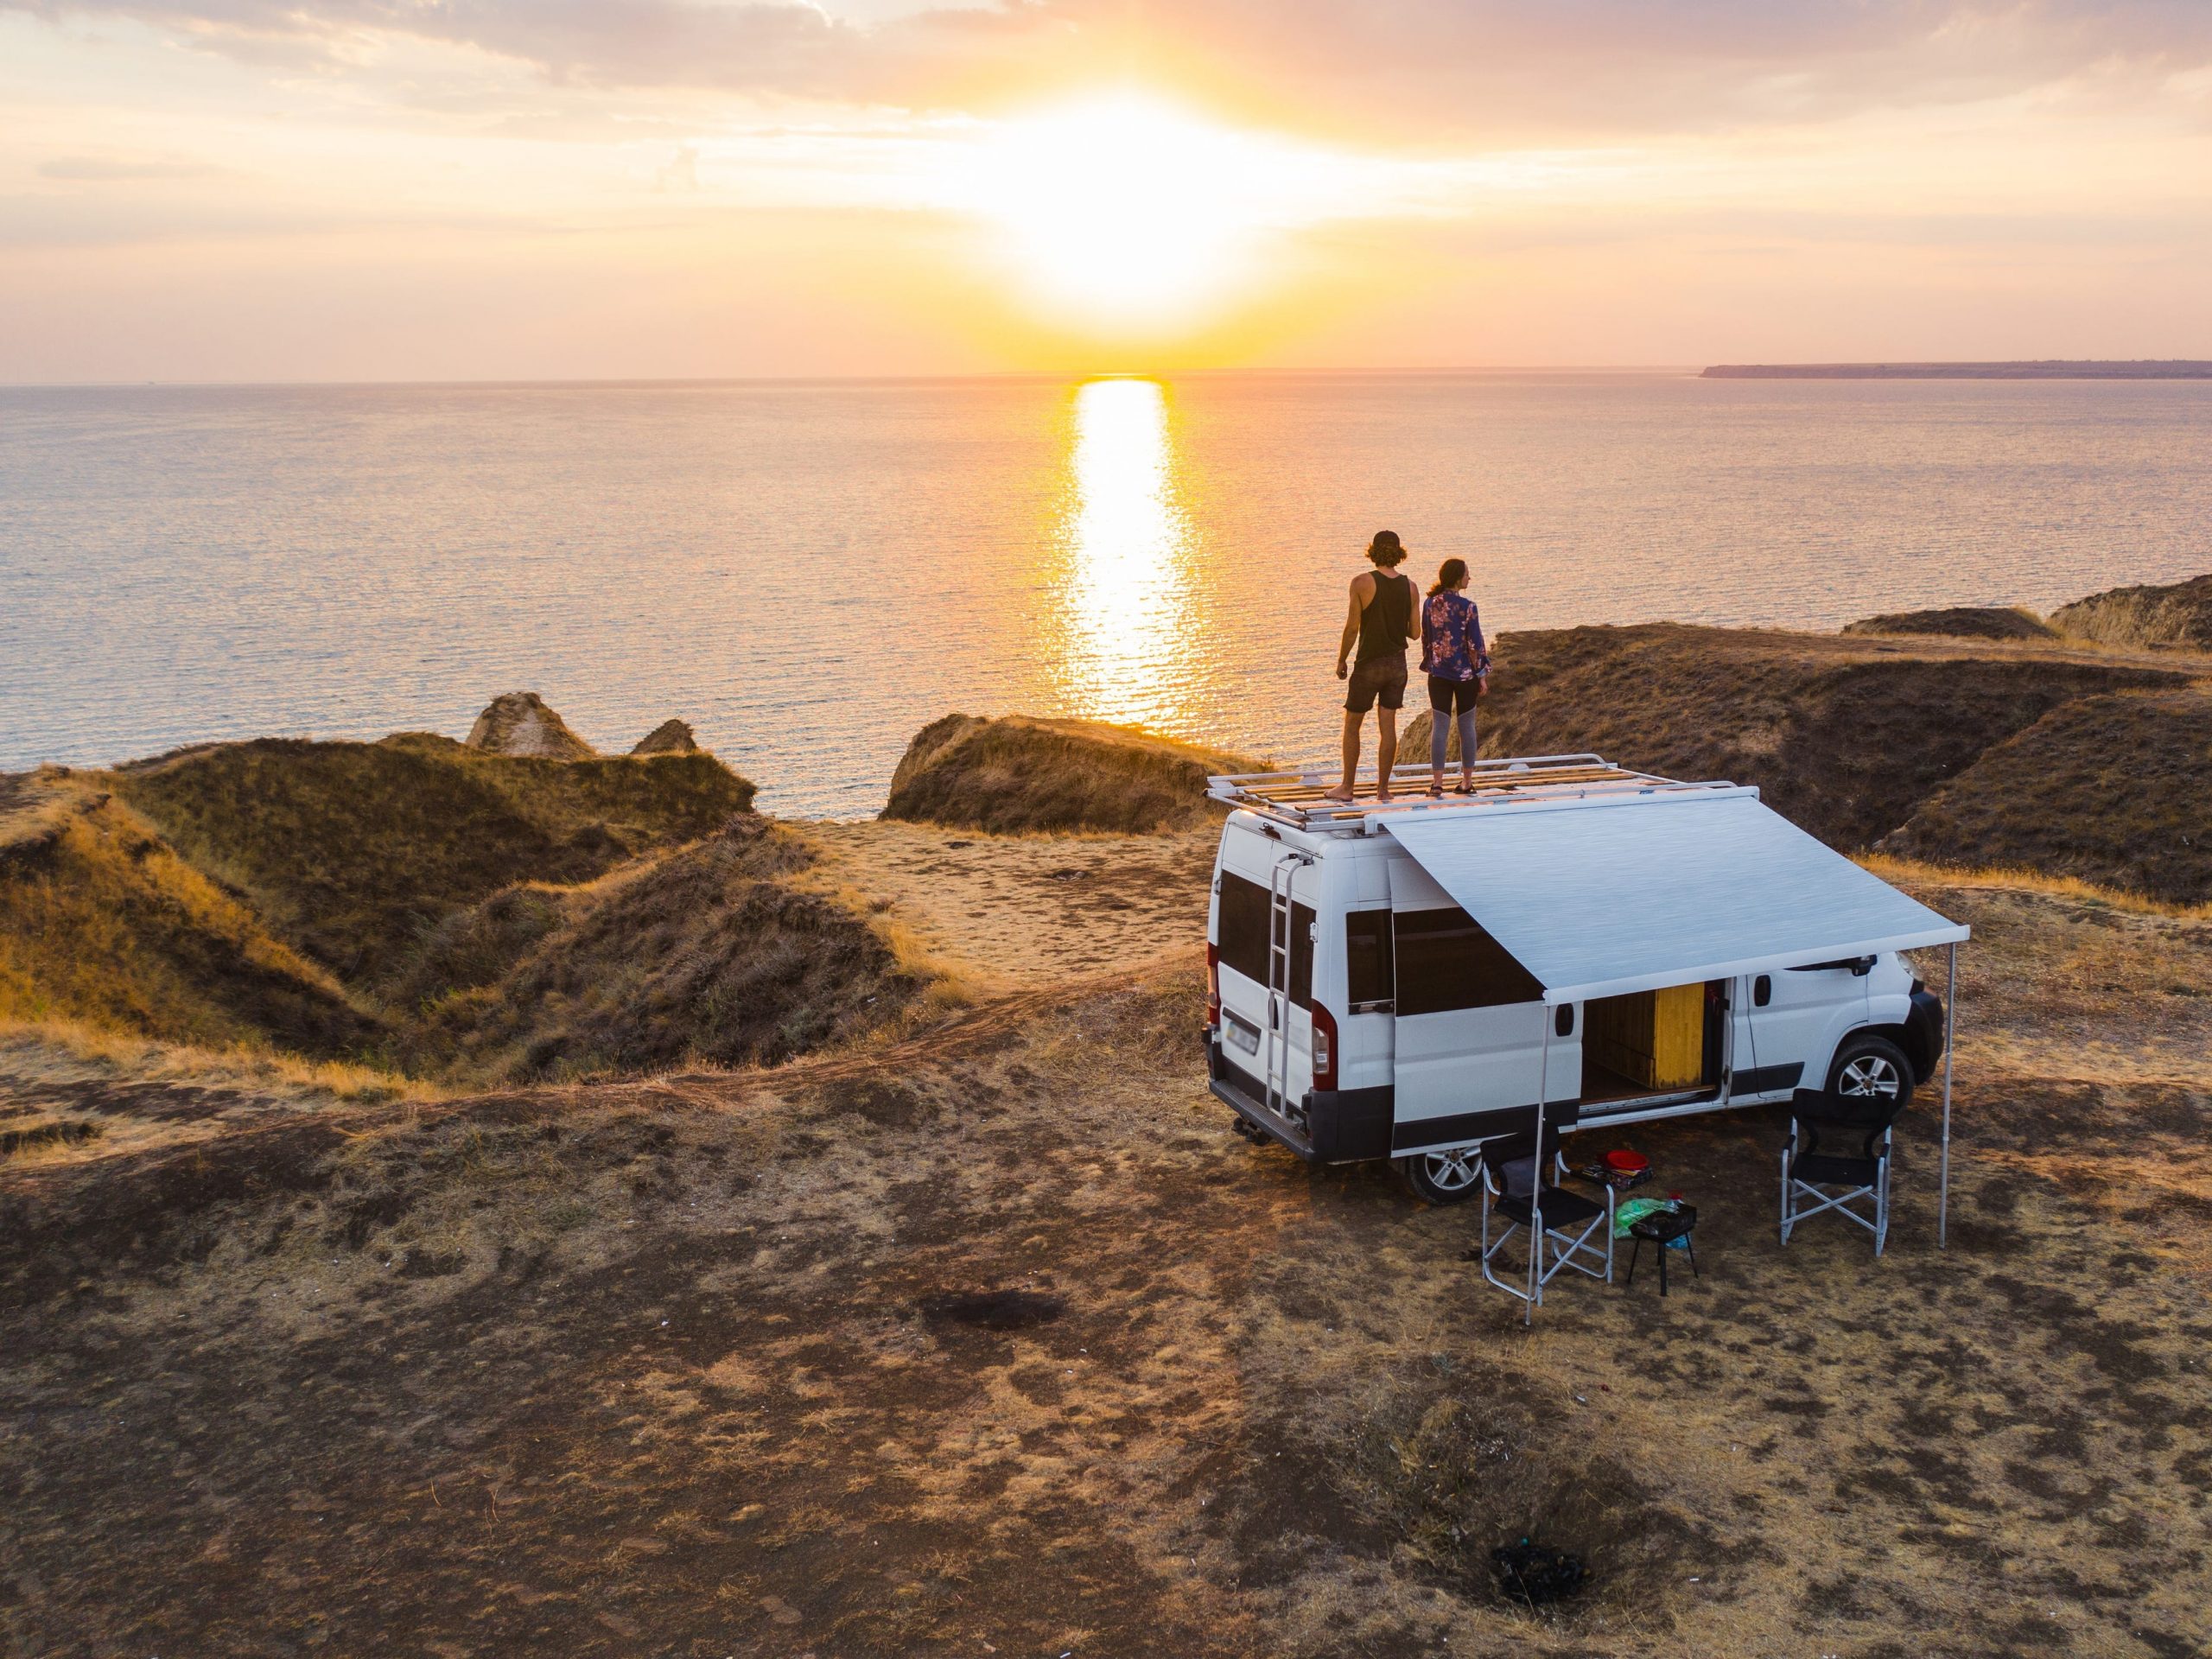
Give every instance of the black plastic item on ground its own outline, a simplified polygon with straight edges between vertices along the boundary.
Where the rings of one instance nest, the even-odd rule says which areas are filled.
[[[1507,1599],[1531,1606],[1550,1604],[1573,1593],[1583,1585],[1586,1571],[1578,1557],[1536,1544],[1523,1537],[1517,1544],[1500,1546],[1492,1551],[1492,1559],[1501,1592]]]
[[[1624,1283],[1631,1285],[1643,1241],[1651,1240],[1659,1245],[1662,1298],[1667,1294],[1667,1254],[1678,1240],[1688,1256],[1694,1277],[1699,1277],[1692,1237],[1698,1214],[1695,1205],[1677,1201],[1673,1211],[1661,1211],[1645,1214],[1629,1224],[1629,1232],[1636,1241]]]

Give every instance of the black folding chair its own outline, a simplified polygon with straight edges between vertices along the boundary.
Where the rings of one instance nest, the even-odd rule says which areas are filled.
[[[1822,1090],[1800,1090],[1794,1096],[1789,1134],[1781,1157],[1781,1241],[1786,1247],[1795,1226],[1815,1215],[1831,1210],[1873,1233],[1878,1258],[1885,1245],[1889,1217],[1890,1178],[1894,1124],[1907,1102],[1893,1096],[1834,1094]]]
[[[1469,1255],[1478,1260],[1485,1280],[1535,1306],[1541,1305],[1544,1286],[1567,1267],[1610,1283],[1613,1274],[1614,1191],[1606,1185],[1602,1202],[1559,1184],[1570,1174],[1556,1133],[1547,1127],[1541,1148],[1534,1132],[1484,1142],[1478,1150],[1483,1190],[1481,1246]],[[1530,1238],[1526,1288],[1501,1279],[1492,1268],[1493,1259],[1516,1231]],[[1493,1211],[1509,1223],[1493,1241],[1491,1235]],[[1603,1228],[1602,1251],[1591,1236]],[[1547,1162],[1551,1166],[1545,1179],[1537,1179]]]

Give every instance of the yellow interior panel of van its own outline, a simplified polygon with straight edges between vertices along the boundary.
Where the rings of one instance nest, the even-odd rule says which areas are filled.
[[[1642,1087],[1656,1091],[1689,1087],[1701,1082],[1703,1068],[1704,986],[1700,982],[1594,1000],[1586,1005],[1585,1065],[1594,1063]]]

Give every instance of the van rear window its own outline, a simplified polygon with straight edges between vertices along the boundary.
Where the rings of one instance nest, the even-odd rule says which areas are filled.
[[[1469,1008],[1512,1005],[1540,1001],[1543,991],[1535,978],[1463,910],[1454,907],[1395,912],[1395,1012],[1402,1017]]]
[[[1393,998],[1393,946],[1390,910],[1350,911],[1345,918],[1348,1001],[1352,1014],[1389,1010]]]
[[[1220,878],[1217,944],[1220,963],[1265,986],[1268,980],[1270,898],[1267,887],[1224,870]],[[1301,1007],[1310,1003],[1313,954],[1313,934],[1316,913],[1308,905],[1293,904],[1290,922],[1289,999]]]

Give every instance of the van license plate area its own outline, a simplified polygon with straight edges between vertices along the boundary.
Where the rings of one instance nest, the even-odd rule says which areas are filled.
[[[1224,1010],[1224,1030],[1228,1041],[1249,1054],[1257,1055],[1261,1037],[1260,1028]]]

